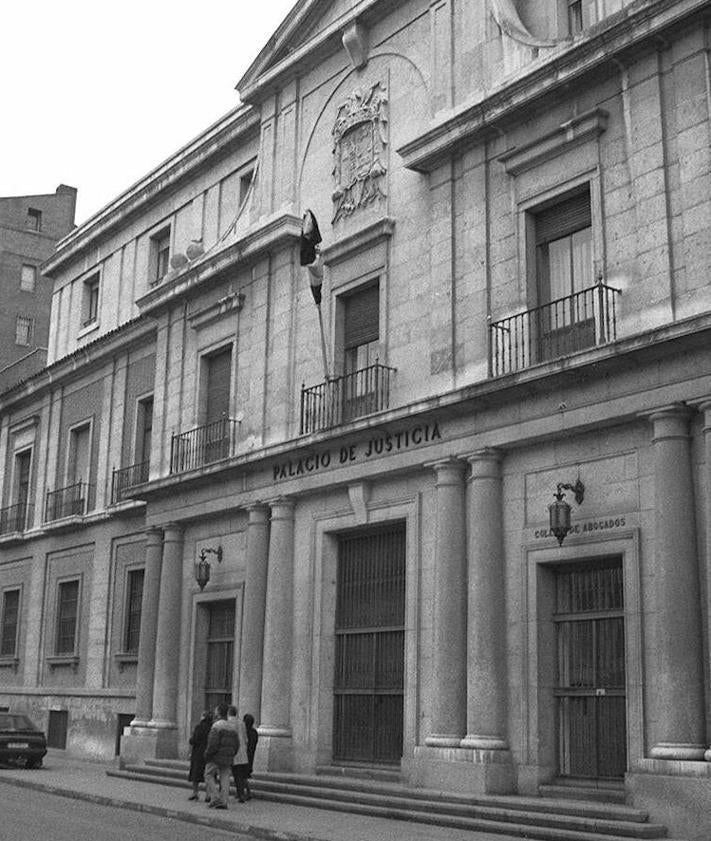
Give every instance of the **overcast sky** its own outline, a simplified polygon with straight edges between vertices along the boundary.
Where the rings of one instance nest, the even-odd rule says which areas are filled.
[[[3,44],[0,50],[0,196],[52,193],[61,182],[78,188],[76,221],[80,223],[239,103],[234,87],[296,0],[201,0],[191,3],[168,0],[126,0],[110,3],[87,0],[4,0],[2,15]]]

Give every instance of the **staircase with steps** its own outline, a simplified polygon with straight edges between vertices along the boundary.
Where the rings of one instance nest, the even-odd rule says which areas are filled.
[[[373,772],[357,776],[331,768],[314,775],[287,773],[254,773],[250,787],[257,798],[290,804],[422,823],[459,829],[502,834],[514,837],[544,841],[620,841],[667,838],[666,827],[650,821],[647,812],[620,804],[559,796],[559,787],[551,787],[557,794],[553,797],[526,797],[514,795],[472,796],[409,788],[395,782],[393,774]],[[128,766],[121,770],[108,770],[107,775],[188,788],[188,763],[178,760],[152,760],[143,765]]]

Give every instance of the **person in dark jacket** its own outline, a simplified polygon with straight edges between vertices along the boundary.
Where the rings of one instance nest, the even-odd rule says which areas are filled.
[[[248,768],[244,786],[244,796],[245,800],[251,799],[252,795],[249,784],[249,780],[253,771],[253,764],[258,738],[258,733],[254,726],[254,717],[248,713],[243,716],[243,721],[245,725],[247,737],[247,752]]]
[[[191,737],[189,743],[191,747],[190,762],[190,767],[188,779],[192,784],[192,793],[188,800],[198,800],[199,783],[204,782],[205,760],[204,755],[207,744],[208,736],[212,723],[212,717],[209,711],[204,711],[199,722],[194,729]]]
[[[228,704],[222,702],[216,709],[216,719],[209,732],[206,750],[204,755],[206,760],[205,779],[207,791],[210,798],[209,807],[220,809],[227,809],[230,779],[234,757],[239,747],[239,741],[237,733],[234,728],[227,720]]]

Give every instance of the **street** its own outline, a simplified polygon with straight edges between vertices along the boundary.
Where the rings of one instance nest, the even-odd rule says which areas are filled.
[[[218,841],[229,838],[233,841],[248,841],[249,836],[184,822],[143,812],[124,810],[11,785],[0,783],[0,841],[42,841],[50,838],[54,841],[151,841]]]

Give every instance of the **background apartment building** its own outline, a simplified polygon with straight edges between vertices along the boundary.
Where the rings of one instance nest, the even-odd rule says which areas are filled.
[[[259,722],[261,771],[388,768],[407,785],[464,792],[536,794],[548,785],[608,788],[688,838],[707,838],[711,785],[709,535],[711,491],[710,80],[707,2],[475,4],[305,1],[298,3],[239,84],[243,104],[63,240],[44,268],[54,282],[48,368],[2,396],[3,507],[20,504],[18,476],[28,474],[28,525],[0,535],[0,703],[26,706],[49,727],[52,745],[126,763],[186,755],[189,730],[202,708],[229,697]],[[323,346],[308,272],[299,266],[299,232],[307,207],[321,226]]]
[[[52,288],[52,282],[41,274],[41,265],[53,252],[57,241],[73,230],[77,189],[61,184],[53,194],[0,198],[0,294],[3,298],[0,313],[0,391],[46,366]]]

